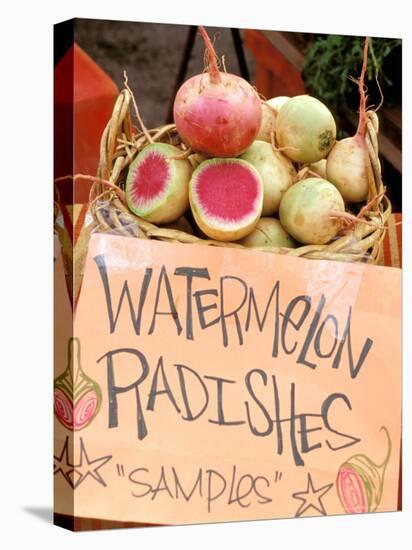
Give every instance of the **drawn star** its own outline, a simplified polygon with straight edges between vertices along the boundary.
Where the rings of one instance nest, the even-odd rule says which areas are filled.
[[[106,483],[98,471],[113,457],[110,455],[100,457],[90,460],[82,437],[80,440],[80,458],[78,463],[71,463],[69,455],[69,436],[67,436],[60,456],[54,456],[54,475],[58,475],[59,471],[74,490],[89,476],[106,488]]]
[[[306,491],[297,492],[292,494],[293,498],[303,501],[296,513],[294,517],[299,517],[303,515],[308,509],[313,508],[317,511],[323,515],[327,515],[326,511],[323,504],[321,500],[324,495],[333,487],[333,483],[328,484],[318,489],[315,489],[312,480],[311,475],[312,474],[308,473],[308,480],[307,487]]]

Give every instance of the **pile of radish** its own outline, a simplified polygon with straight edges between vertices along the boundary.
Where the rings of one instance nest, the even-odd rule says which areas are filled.
[[[367,201],[369,191],[366,164],[366,101],[364,87],[368,41],[365,39],[364,62],[359,82],[360,100],[359,126],[355,136],[337,141],[335,120],[329,109],[319,100],[306,94],[289,98],[282,96],[262,101],[254,88],[242,78],[220,70],[215,50],[204,28],[198,27],[205,42],[208,62],[206,71],[187,80],[177,92],[174,103],[174,122],[184,147],[180,149],[168,144],[150,143],[139,153],[130,166],[126,183],[126,198],[129,208],[137,215],[151,222],[213,240],[237,242],[247,247],[294,247],[310,244],[326,244],[335,239],[343,228],[346,207]]]

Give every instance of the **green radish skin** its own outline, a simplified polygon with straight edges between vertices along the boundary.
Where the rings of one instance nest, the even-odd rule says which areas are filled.
[[[239,157],[253,165],[257,170],[261,177],[263,185],[263,201],[262,216],[269,216],[278,212],[282,195],[293,183],[296,172],[291,161],[280,152],[273,150],[273,147],[267,142],[257,140]]]
[[[261,215],[263,202],[263,185],[258,171],[249,163],[241,159],[235,158],[224,159],[218,158],[205,161],[194,171],[189,184],[189,201],[194,219],[201,232],[211,239],[222,241],[236,241],[250,233],[256,225]],[[246,210],[246,214],[237,216],[237,206]],[[202,199],[202,191],[206,199],[210,198],[211,203],[207,204]],[[245,177],[248,183],[244,188],[241,177]],[[252,200],[246,198],[247,192],[254,196]],[[228,215],[229,209],[233,213],[233,218]],[[217,202],[215,194],[221,195]],[[219,177],[219,170],[224,177]],[[206,180],[202,180],[206,173]],[[214,210],[218,207],[219,213]]]
[[[326,157],[334,144],[336,139],[336,125],[332,114],[324,104],[312,96],[306,95],[300,95],[291,98],[280,108],[276,123],[276,141],[278,146],[292,161],[310,164],[318,161]]]
[[[130,166],[126,182],[126,199],[128,207],[137,215],[153,223],[159,224],[173,222],[183,215],[189,206],[188,193],[188,186],[193,170],[190,160],[172,158],[182,154],[181,150],[171,145],[160,143],[154,143],[146,146],[138,155]],[[149,159],[156,159],[152,162],[160,164],[157,171],[155,163],[144,178],[140,177],[139,181],[146,185],[150,191],[150,185],[156,185],[156,179],[160,171],[165,177],[163,187],[155,196],[148,198],[136,197],[134,190],[139,194],[139,187],[134,182],[143,172],[145,164]]]
[[[326,175],[328,180],[337,187],[345,201],[350,202],[355,202],[366,201],[368,194],[369,186],[366,167],[367,163],[366,150],[361,140],[355,136],[342,139],[336,143],[329,154],[326,167]]]
[[[289,234],[302,244],[325,244],[331,241],[337,234],[341,228],[341,220],[331,219],[332,213],[345,212],[345,207],[343,199],[336,187],[326,180],[319,178],[306,178],[295,184],[286,191],[282,199],[279,212],[280,222]]]
[[[310,171],[311,172],[316,174],[321,178],[330,181],[326,174],[327,159],[321,159],[321,160],[311,164],[308,167]]]
[[[278,219],[267,217],[261,217],[254,230],[248,235],[239,241],[238,242],[244,246],[251,248],[266,247],[273,247],[296,248],[298,244],[285,230]]]
[[[262,105],[262,120],[260,128],[256,139],[262,141],[271,142],[271,135],[274,135],[275,130],[276,118],[276,112],[264,102]]]
[[[277,113],[282,106],[291,98],[287,96],[277,96],[275,97],[270,99],[265,102]]]
[[[262,120],[258,135],[257,135],[256,139],[260,141],[272,142],[272,136],[274,136],[275,132],[277,114],[280,108],[290,97],[284,96],[279,96],[268,100],[262,103]]]

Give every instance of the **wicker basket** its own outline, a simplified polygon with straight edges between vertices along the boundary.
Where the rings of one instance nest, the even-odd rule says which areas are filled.
[[[136,133],[133,127],[130,111],[135,99],[127,88],[119,94],[112,115],[103,133],[100,148],[100,159],[96,183],[92,186],[90,208],[96,224],[96,231],[109,232],[133,237],[155,239],[172,242],[189,243],[201,245],[246,248],[237,243],[222,242],[205,239],[180,231],[163,227],[158,227],[136,216],[125,205],[123,187],[129,166],[141,149],[150,142],[160,141],[172,144],[182,149],[182,154],[185,149],[173,124],[143,132]],[[362,216],[367,223],[356,222],[351,229],[328,244],[302,246],[295,249],[267,247],[260,248],[261,251],[285,254],[307,258],[346,261],[359,261],[377,263],[386,229],[386,223],[391,213],[391,204],[385,193],[378,154],[378,117],[374,111],[368,111],[366,141],[368,152],[368,163],[367,170],[369,181],[368,209],[363,209]]]

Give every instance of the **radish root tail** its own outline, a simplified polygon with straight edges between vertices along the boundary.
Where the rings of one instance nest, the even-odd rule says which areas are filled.
[[[74,181],[81,179],[91,181],[95,183],[99,183],[103,185],[116,192],[120,200],[125,204],[126,202],[125,196],[125,192],[113,183],[105,179],[99,177],[86,174],[77,174],[73,175],[68,175],[60,177],[54,179],[54,182],[65,181],[63,180],[71,179]],[[90,197],[89,196],[89,202],[91,202]]]
[[[357,216],[348,212],[331,211],[329,218],[339,220],[342,222],[344,231],[347,230],[352,230],[358,223],[362,223],[376,228],[377,229],[384,229],[385,225],[379,224],[375,222],[369,221],[363,217],[378,204],[386,193],[384,191],[372,198],[367,204],[362,207]]]
[[[124,80],[124,84],[126,88],[129,92],[131,96],[134,107],[135,113],[140,126],[146,138],[149,143],[153,143],[153,140],[150,135],[140,115],[140,113],[133,93],[128,84],[128,77],[126,71],[123,72]]]
[[[366,36],[364,44],[363,57],[363,61],[361,73],[359,80],[360,108],[359,106],[359,122],[357,131],[357,135],[361,136],[363,138],[365,137],[366,129],[366,101],[367,99],[365,87],[365,77],[367,66],[368,50],[368,46],[369,38]]]

